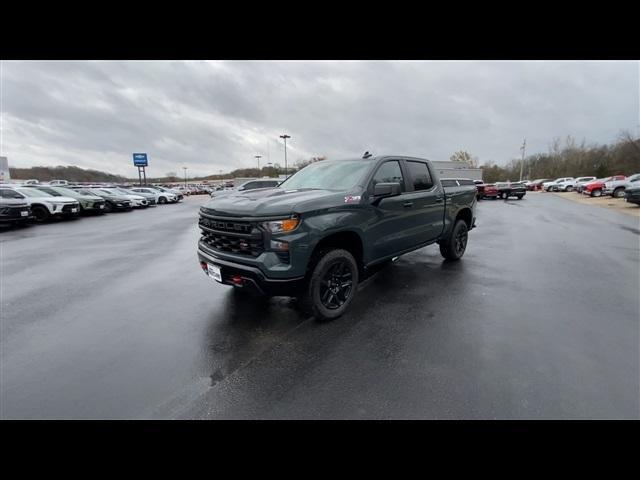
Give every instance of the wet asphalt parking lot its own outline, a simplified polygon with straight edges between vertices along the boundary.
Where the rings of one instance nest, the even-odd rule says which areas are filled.
[[[478,228],[471,232],[467,252],[459,263],[445,263],[434,245],[406,255],[365,282],[347,314],[332,323],[320,324],[298,312],[295,303],[284,297],[247,301],[203,275],[196,258],[198,206],[207,198],[189,198],[180,204],[0,232],[1,360],[0,414],[3,419],[176,418],[219,419],[536,419],[640,418],[640,329],[639,325],[640,227],[637,218],[535,192],[518,201],[482,201],[477,208]]]

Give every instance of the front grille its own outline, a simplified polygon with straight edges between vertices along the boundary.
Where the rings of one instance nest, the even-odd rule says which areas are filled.
[[[25,211],[29,213],[29,207],[14,207],[8,206],[10,207],[4,207],[0,208],[0,214],[9,218],[27,218],[21,214]]]
[[[66,204],[68,205],[64,205],[62,209],[62,212],[66,213],[70,213],[73,211],[71,210],[78,207],[78,206],[74,204]]]
[[[106,203],[104,202],[94,202],[92,206],[94,208],[100,208],[100,205],[104,205]]]
[[[211,248],[218,250],[232,253],[249,255],[255,257],[259,256],[264,250],[262,232],[254,225],[248,222],[237,222],[205,217],[200,216],[199,225],[202,232],[202,241]]]

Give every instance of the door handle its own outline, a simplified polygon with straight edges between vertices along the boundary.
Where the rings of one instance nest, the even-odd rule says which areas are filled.
[[[443,197],[436,197],[435,203],[443,203]]]
[[[408,201],[403,203],[403,207],[408,208],[408,207],[412,207],[413,206],[413,202],[410,202]]]

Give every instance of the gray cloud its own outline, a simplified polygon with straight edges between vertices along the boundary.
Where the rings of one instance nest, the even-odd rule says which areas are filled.
[[[278,135],[285,132],[292,136],[287,148],[291,162],[317,155],[339,158],[359,155],[366,150],[447,159],[455,150],[466,149],[484,161],[490,160],[502,164],[518,155],[522,138],[526,136],[529,152],[544,152],[553,138],[571,135],[580,141],[604,143],[614,140],[622,128],[635,132],[640,121],[639,62],[593,61],[537,62],[310,61],[204,62],[162,61],[126,62],[27,62],[3,61],[1,71],[2,155],[7,155],[12,166],[54,165],[65,164],[135,176],[130,153],[145,150],[150,156],[149,175],[156,176],[188,166],[190,174],[208,174],[255,165],[253,155],[260,154],[282,164],[283,148]]]

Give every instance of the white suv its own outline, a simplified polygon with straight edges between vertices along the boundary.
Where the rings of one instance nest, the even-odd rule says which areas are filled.
[[[77,199],[69,197],[59,196],[54,196],[35,188],[27,187],[2,187],[2,190],[10,190],[14,192],[16,197],[19,195],[28,203],[36,220],[42,222],[54,217],[77,217],[80,213],[80,205]]]
[[[572,191],[574,186],[574,177],[562,177],[550,182],[545,182],[542,187],[547,191]]]
[[[596,180],[596,176],[591,176],[587,177],[579,177],[575,179],[574,189],[579,193],[581,193],[583,186],[592,181]]]

